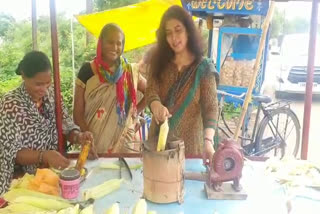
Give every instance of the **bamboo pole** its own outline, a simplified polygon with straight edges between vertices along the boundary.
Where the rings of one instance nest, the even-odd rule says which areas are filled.
[[[269,25],[271,21],[273,15],[275,4],[272,0],[266,17],[263,24],[262,30],[262,34],[260,40],[259,46],[254,67],[253,73],[248,89],[242,108],[241,116],[234,134],[234,138],[237,142],[240,132],[245,116],[247,112],[248,106],[251,100],[252,94],[253,89],[256,82],[257,75],[259,71],[260,67],[260,63],[263,52],[265,42]]]

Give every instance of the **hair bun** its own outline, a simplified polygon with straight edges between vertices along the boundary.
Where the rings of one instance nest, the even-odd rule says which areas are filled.
[[[21,75],[23,73],[21,72],[22,68],[23,60],[21,60],[18,65],[17,70],[16,68],[15,72],[17,75]]]

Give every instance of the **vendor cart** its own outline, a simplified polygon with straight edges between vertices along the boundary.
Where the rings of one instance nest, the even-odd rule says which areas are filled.
[[[208,46],[208,57],[213,59],[217,70],[220,74],[220,82],[219,89],[235,95],[239,95],[247,91],[252,74],[260,39],[262,32],[262,23],[268,11],[269,5],[269,0],[256,0],[258,1],[246,0],[236,1],[232,0],[210,1],[195,1],[182,0],[183,5],[192,15],[206,20],[209,31]],[[254,95],[259,94],[264,80],[268,41],[267,37],[265,45],[265,50],[262,57],[260,69],[253,92]],[[225,101],[241,105],[241,101],[228,97]]]

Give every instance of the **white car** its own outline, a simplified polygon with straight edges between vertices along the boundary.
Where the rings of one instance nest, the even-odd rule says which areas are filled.
[[[280,49],[280,71],[277,72],[276,95],[277,97],[281,97],[287,94],[305,94],[307,75],[308,56],[309,38],[309,34],[290,34],[284,36]],[[318,37],[316,44],[316,52],[314,72],[313,87],[313,94],[320,94],[320,40]]]

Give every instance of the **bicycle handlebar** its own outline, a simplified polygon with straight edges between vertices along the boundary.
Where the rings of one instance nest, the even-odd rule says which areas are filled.
[[[225,92],[226,91],[217,90],[217,93],[223,96],[228,96],[236,99],[243,100],[245,98],[246,94],[247,93],[243,93],[240,95],[236,95]]]

